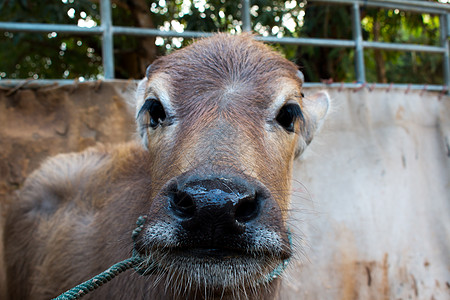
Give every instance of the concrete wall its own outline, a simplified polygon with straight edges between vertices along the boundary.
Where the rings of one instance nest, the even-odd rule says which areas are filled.
[[[296,162],[292,208],[290,226],[300,254],[291,262],[287,273],[281,299],[450,299],[450,99],[435,93],[410,92],[406,95],[404,90],[391,90],[357,91],[332,89],[333,110],[322,131],[302,158]],[[27,175],[47,157],[62,152],[79,151],[98,142],[113,143],[129,140],[134,132],[133,118],[124,100],[130,97],[133,84],[122,81],[111,83],[84,83],[77,86],[51,87],[36,89],[0,90],[0,199],[3,204],[9,202],[9,195],[22,184]],[[308,95],[314,91],[306,89]]]
[[[128,97],[135,85],[124,81],[113,83],[82,83],[75,85],[59,87],[44,87],[36,89],[0,90],[0,198],[6,197],[15,189],[20,187],[27,175],[39,166],[46,157],[65,152],[79,151],[93,145],[97,142],[108,143],[115,143],[128,140],[133,137],[134,129],[134,117],[128,111],[128,106],[124,99]]]
[[[2,242],[4,208],[11,200],[11,194],[21,186],[27,176],[41,164],[46,157],[65,152],[79,151],[93,145],[97,142],[114,143],[125,141],[132,138],[134,130],[134,119],[131,114],[127,113],[127,106],[124,100],[130,91],[131,85],[126,82],[113,83],[82,83],[75,85],[61,87],[49,86],[36,89],[28,89],[32,84],[23,89],[0,89],[0,243]],[[4,293],[5,277],[3,271],[3,245],[0,244],[0,299],[5,299]]]
[[[381,90],[355,92],[351,90],[330,90],[334,103],[334,109],[321,133],[297,164],[294,175],[296,183],[292,216],[298,244],[303,248],[306,255],[295,261],[286,282],[284,299],[450,299],[450,99],[436,94],[395,90],[388,92]]]

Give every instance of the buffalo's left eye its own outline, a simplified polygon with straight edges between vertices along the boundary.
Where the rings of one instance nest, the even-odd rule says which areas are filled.
[[[147,111],[149,115],[150,119],[148,124],[151,128],[155,129],[159,125],[163,123],[163,122],[166,118],[166,114],[163,106],[159,100],[151,98],[150,98],[145,101],[145,102],[141,109],[141,111]]]
[[[294,132],[295,130],[295,123],[297,119],[302,119],[303,121],[303,115],[301,109],[299,105],[294,103],[289,103],[287,104],[286,104],[279,110],[278,114],[275,119],[283,128],[289,132]]]

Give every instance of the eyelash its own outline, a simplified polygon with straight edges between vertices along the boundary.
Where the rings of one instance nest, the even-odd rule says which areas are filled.
[[[279,125],[283,127],[286,131],[291,132],[295,132],[295,122],[299,119],[304,121],[304,117],[301,109],[299,105],[292,103],[288,103],[283,106],[279,111],[275,119]],[[167,117],[166,113],[162,104],[160,101],[154,98],[150,98],[145,100],[145,102],[141,108],[139,114],[146,112],[149,116],[149,123],[144,125],[146,127],[150,127],[155,130],[158,126],[163,124]]]
[[[299,119],[303,121],[304,117],[301,109],[299,105],[297,104],[292,103],[288,103],[283,106],[279,111],[275,119],[278,123],[280,125],[286,130],[289,132],[295,132],[295,122]]]
[[[151,128],[155,129],[160,125],[162,125],[165,120],[166,120],[167,116],[163,106],[159,100],[152,98],[148,98],[150,99],[146,99],[144,104],[141,109],[140,108],[139,114],[146,112],[149,116],[149,123],[145,125],[147,125],[147,127],[151,127]]]

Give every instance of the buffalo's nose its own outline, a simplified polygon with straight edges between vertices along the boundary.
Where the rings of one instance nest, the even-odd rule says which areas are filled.
[[[258,192],[258,188],[244,180],[239,178],[230,178],[216,177],[218,178],[194,179],[188,180],[174,189],[169,197],[169,211],[178,218],[182,226],[187,230],[195,230],[199,228],[206,230],[211,229],[216,235],[225,234],[238,234],[244,231],[246,224],[258,218],[260,214],[262,198]]]

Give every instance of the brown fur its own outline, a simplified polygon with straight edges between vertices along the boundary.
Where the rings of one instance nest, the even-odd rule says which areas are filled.
[[[132,249],[131,235],[137,216],[149,213],[149,219],[157,218],[158,209],[151,208],[155,198],[166,183],[173,178],[189,172],[197,174],[212,173],[239,174],[262,183],[268,189],[278,205],[281,218],[285,223],[288,211],[292,164],[296,152],[302,152],[316,127],[315,116],[310,113],[301,98],[301,83],[294,65],[248,35],[233,37],[221,34],[211,38],[202,40],[188,47],[155,61],[139,89],[137,103],[141,104],[148,95],[166,93],[174,110],[174,125],[153,131],[149,128],[139,130],[147,150],[137,143],[109,146],[100,145],[78,154],[59,155],[49,160],[30,176],[10,210],[6,221],[5,236],[8,290],[10,299],[49,299],[100,272],[117,262],[129,257]],[[237,290],[221,296],[220,291],[202,291],[165,278],[158,284],[152,276],[144,277],[129,271],[88,296],[94,299],[112,299],[237,298],[274,298],[279,283],[278,279],[253,291]],[[296,134],[289,134],[273,122],[278,107],[273,107],[275,99],[281,97],[298,102],[304,110],[305,120],[296,124]]]

